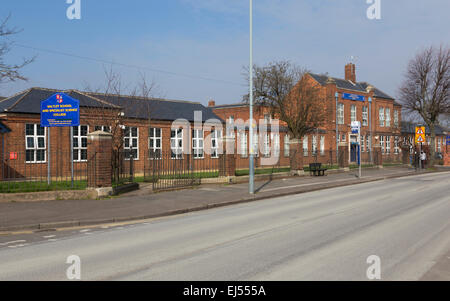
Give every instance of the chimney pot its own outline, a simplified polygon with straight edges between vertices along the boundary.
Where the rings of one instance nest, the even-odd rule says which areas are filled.
[[[209,100],[208,105],[208,107],[215,107],[216,105],[214,100]]]

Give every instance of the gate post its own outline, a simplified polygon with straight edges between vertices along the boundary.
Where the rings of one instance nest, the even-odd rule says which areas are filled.
[[[374,155],[374,164],[379,168],[383,168],[383,159],[381,149],[381,145],[379,141],[379,136],[375,137],[375,144],[373,145]]]
[[[112,161],[112,133],[97,131],[92,133],[88,134],[88,143],[87,150],[89,163],[88,178],[88,188],[101,188],[112,187],[112,169],[111,165]]]
[[[304,174],[303,163],[303,159],[302,144],[301,139],[291,139],[289,143],[290,153],[290,165],[291,175],[302,175]]]
[[[227,177],[234,177],[235,175],[236,166],[235,147],[235,138],[232,136],[224,136],[222,139],[223,146],[224,150],[225,150],[223,154],[224,158],[223,164],[219,164],[222,170],[219,171],[219,174],[224,176]]]
[[[348,143],[342,142],[340,142],[338,146],[339,148],[339,152],[338,150],[339,156],[338,161],[339,167],[347,171],[349,170],[349,156]]]

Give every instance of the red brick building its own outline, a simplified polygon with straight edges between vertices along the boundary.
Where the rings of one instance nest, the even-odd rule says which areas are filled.
[[[328,76],[310,73],[306,75],[312,82],[319,85],[323,92],[328,98],[334,100],[327,103],[330,114],[323,127],[303,137],[304,163],[316,161],[324,163],[337,163],[335,154],[337,142],[341,144],[345,144],[348,149],[348,163],[357,163],[357,135],[351,134],[351,121],[360,121],[362,126],[361,131],[361,149],[363,162],[370,162],[370,154],[374,144],[380,144],[383,160],[389,162],[400,161],[401,119],[401,105],[392,97],[366,82],[358,82],[356,78],[356,68],[354,64],[347,64],[345,68],[345,78],[341,79]],[[213,109],[214,113],[228,122],[239,119],[245,120],[249,119],[249,107],[245,104],[220,105],[216,106],[214,102],[210,102],[209,106]],[[288,158],[289,152],[287,148],[289,141],[288,132],[281,121],[280,130],[279,141],[270,141],[280,146],[280,165],[290,164]],[[267,115],[268,109],[259,107],[255,112],[255,120],[272,117]],[[243,167],[248,166],[248,161],[246,157],[241,155],[238,166]],[[240,148],[239,143],[248,144],[248,136],[243,133],[243,139],[237,140],[237,148]],[[336,139],[336,125],[338,129],[338,139]]]

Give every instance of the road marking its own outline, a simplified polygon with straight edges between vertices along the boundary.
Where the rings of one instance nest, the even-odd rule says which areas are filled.
[[[56,237],[56,235],[50,235],[46,236],[43,236],[43,238],[47,239]]]
[[[80,230],[80,233],[84,233],[92,230],[90,229],[83,229],[85,230]]]
[[[28,245],[30,244],[18,244],[20,245],[16,245],[8,246],[8,248],[18,248],[23,247]]]
[[[4,243],[0,243],[0,246],[4,246],[12,244],[21,243],[26,242],[26,240],[19,240],[15,241],[12,241]]]

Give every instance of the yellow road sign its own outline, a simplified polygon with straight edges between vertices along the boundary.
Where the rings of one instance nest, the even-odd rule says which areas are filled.
[[[415,134],[415,143],[425,143],[425,127],[416,127]]]

